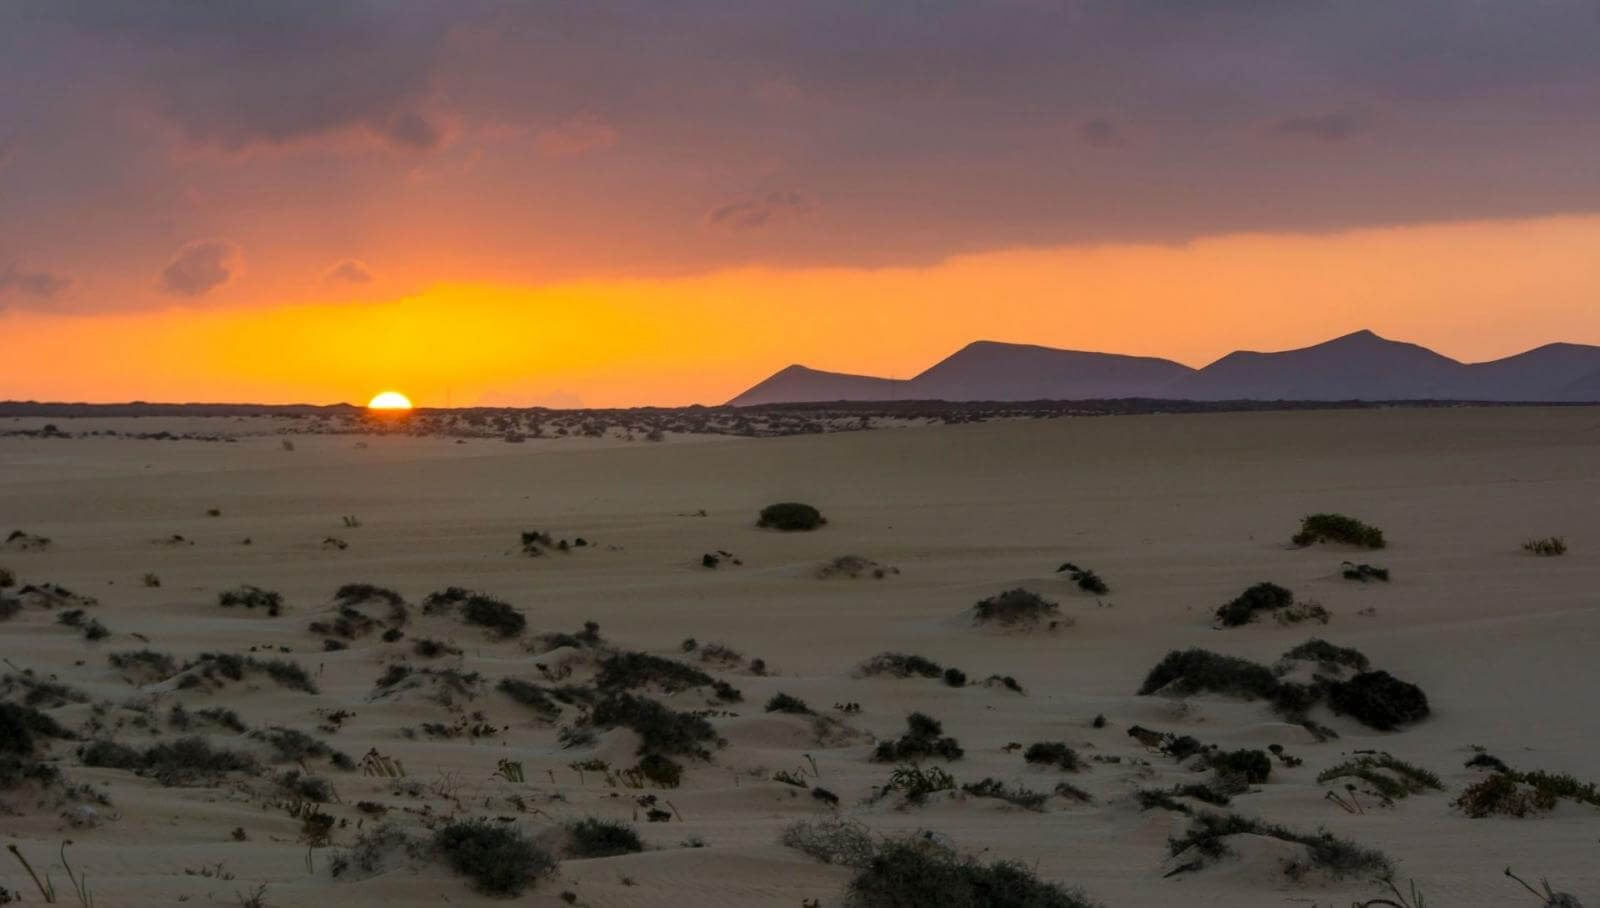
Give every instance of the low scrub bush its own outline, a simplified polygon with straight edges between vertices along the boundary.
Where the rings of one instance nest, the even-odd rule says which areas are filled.
[[[493,823],[483,818],[449,823],[435,831],[431,846],[455,872],[470,879],[475,890],[486,895],[501,897],[516,897],[542,878],[553,875],[557,868],[556,857],[509,824]]]
[[[1233,851],[1228,840],[1235,835],[1264,836],[1302,845],[1307,849],[1306,864],[1285,864],[1284,873],[1291,878],[1297,878],[1312,869],[1322,870],[1335,878],[1354,876],[1384,878],[1393,873],[1392,863],[1383,853],[1334,836],[1327,832],[1305,833],[1235,814],[1225,814],[1206,811],[1198,813],[1184,835],[1169,839],[1169,852],[1176,857],[1192,850],[1193,858],[1183,869],[1198,869]]]
[[[757,527],[786,531],[812,531],[828,523],[818,509],[810,505],[796,502],[781,502],[764,507],[758,516]]]
[[[861,677],[888,675],[899,678],[918,676],[929,678],[941,677],[944,667],[919,655],[885,651],[863,662],[856,670],[856,674]]]
[[[1270,776],[1272,765],[1271,759],[1266,751],[1257,749],[1240,749],[1231,751],[1212,751],[1206,754],[1207,764],[1222,775],[1236,777],[1248,784],[1261,784],[1266,782]]]
[[[497,685],[497,689],[519,703],[532,709],[540,720],[552,721],[561,715],[561,707],[544,687],[528,681],[511,678],[503,678]]]
[[[708,746],[723,746],[714,729],[704,717],[690,713],[676,711],[658,701],[625,693],[610,693],[594,704],[587,721],[590,726],[601,729],[624,727],[636,733],[640,739],[639,754],[654,753],[709,758]]]
[[[1109,594],[1109,586],[1093,570],[1082,568],[1068,561],[1057,569],[1057,573],[1067,573],[1072,581],[1076,583],[1083,591],[1099,595]]]
[[[935,757],[950,760],[960,759],[964,752],[954,737],[944,736],[941,722],[923,713],[913,712],[907,716],[907,732],[897,740],[886,740],[879,742],[871,758],[876,762],[913,762],[920,759]]]
[[[1356,649],[1344,647],[1340,647],[1318,638],[1313,638],[1288,650],[1280,659],[1279,665],[1286,669],[1288,663],[1298,661],[1315,662],[1321,671],[1331,674],[1336,674],[1348,669],[1357,672],[1369,671],[1370,663],[1367,657]]]
[[[856,579],[867,576],[877,579],[883,579],[888,576],[900,574],[899,568],[886,565],[860,555],[844,555],[835,558],[818,569],[817,576],[822,579],[841,577]]]
[[[1518,817],[1550,811],[1563,799],[1600,808],[1600,786],[1581,781],[1570,775],[1538,771],[1520,772],[1509,769],[1496,771],[1463,790],[1453,805],[1471,818],[1481,818],[1497,814]]]
[[[1522,546],[1523,550],[1539,556],[1556,556],[1565,554],[1567,550],[1567,545],[1562,537],[1551,537],[1528,539]]]
[[[1328,706],[1336,713],[1349,716],[1370,727],[1381,730],[1392,730],[1402,725],[1419,721],[1429,715],[1430,710],[1426,695],[1415,685],[1395,678],[1387,672],[1379,670],[1358,673],[1347,681],[1331,682],[1327,688]]]
[[[259,768],[257,761],[248,754],[214,747],[204,739],[195,735],[154,744],[141,751],[124,744],[103,740],[92,742],[84,747],[80,755],[85,766],[130,770],[155,778],[163,786],[185,785],[198,781],[208,781],[228,772],[256,772]]]
[[[567,822],[564,828],[566,835],[566,854],[571,857],[582,858],[600,858],[640,852],[645,848],[636,830],[626,823],[616,820],[590,817]]]
[[[219,605],[225,607],[243,607],[249,609],[263,608],[269,616],[277,616],[282,613],[283,601],[281,594],[251,585],[243,585],[234,589],[221,592],[218,598]]]
[[[1019,785],[1008,786],[999,780],[987,776],[981,781],[962,785],[961,790],[969,795],[980,798],[997,799],[1028,810],[1041,810],[1049,798],[1048,794],[1037,792]]]
[[[823,863],[858,868],[865,867],[876,853],[876,845],[869,831],[858,822],[842,819],[831,819],[797,821],[783,828],[779,841],[783,846],[799,851]]]
[[[1041,742],[1030,744],[1023,754],[1025,762],[1032,764],[1051,766],[1071,772],[1077,772],[1084,768],[1085,764],[1076,752],[1064,742]]]
[[[1095,903],[1076,890],[1040,879],[1025,865],[1010,860],[986,864],[960,855],[921,836],[884,844],[849,884],[849,901],[854,908],[1095,908]]]
[[[939,767],[921,767],[909,764],[900,766],[891,771],[888,781],[874,792],[869,801],[875,801],[899,792],[910,804],[922,804],[930,794],[956,790],[958,784],[950,773]]]
[[[1342,514],[1320,513],[1303,517],[1301,528],[1292,538],[1292,543],[1301,548],[1321,542],[1331,542],[1347,544],[1372,549],[1381,549],[1387,547],[1383,532],[1379,529]]]
[[[1321,785],[1337,779],[1356,779],[1366,782],[1374,793],[1386,800],[1393,801],[1430,790],[1443,790],[1444,786],[1436,774],[1410,763],[1397,759],[1386,753],[1358,755],[1333,766],[1318,774],[1316,781]]]
[[[1059,616],[1059,604],[1045,599],[1037,593],[1018,587],[979,601],[973,606],[974,624],[994,623],[1006,626],[1021,624],[1034,624],[1055,619]]]
[[[1377,567],[1366,564],[1358,564],[1347,561],[1342,563],[1342,576],[1346,579],[1353,580],[1365,583],[1373,581],[1390,582],[1390,571],[1386,568]]]
[[[814,715],[813,711],[803,700],[780,692],[769,699],[765,706],[765,712],[779,712],[793,714]]]
[[[1259,612],[1288,608],[1294,601],[1293,593],[1288,589],[1269,582],[1260,582],[1248,588],[1238,596],[1215,611],[1218,621],[1225,627],[1239,626],[1255,620]]]

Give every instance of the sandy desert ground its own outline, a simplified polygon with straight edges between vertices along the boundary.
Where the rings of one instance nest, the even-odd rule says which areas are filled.
[[[0,535],[18,529],[54,540],[45,550],[0,549],[18,584],[56,583],[99,600],[85,611],[112,632],[95,642],[57,621],[62,608],[26,607],[0,627],[4,672],[57,680],[88,698],[45,710],[65,726],[138,747],[172,736],[170,709],[233,708],[249,728],[299,728],[358,759],[373,749],[403,762],[402,783],[307,761],[336,791],[331,845],[309,851],[272,778],[292,762],[192,786],[166,787],[130,771],[82,766],[71,740],[46,745],[68,780],[100,790],[109,807],[27,788],[0,793],[0,830],[75,903],[56,853],[63,837],[102,906],[233,905],[263,882],[267,906],[491,904],[436,860],[395,856],[380,872],[331,874],[335,856],[376,822],[357,802],[386,805],[388,820],[418,833],[450,814],[504,818],[549,841],[560,821],[596,815],[635,823],[646,851],[563,863],[520,901],[608,906],[840,906],[853,873],[779,844],[788,823],[840,814],[885,837],[930,829],[963,851],[1017,860],[1111,908],[1174,905],[1344,905],[1381,894],[1370,880],[1285,877],[1283,842],[1250,839],[1212,866],[1175,876],[1166,841],[1190,823],[1181,813],[1139,805],[1133,793],[1210,778],[1128,736],[1134,723],[1229,748],[1281,745],[1304,765],[1281,765],[1226,809],[1308,831],[1321,827],[1386,853],[1436,908],[1539,903],[1501,873],[1507,865],[1594,904],[1600,896],[1600,808],[1567,801],[1536,817],[1468,819],[1451,802],[1485,772],[1463,766],[1479,747],[1518,768],[1600,779],[1600,409],[1463,408],[1056,419],[760,439],[492,442],[400,437],[298,436],[292,451],[250,421],[196,420],[182,430],[245,432],[237,444],[92,439],[0,438]],[[743,691],[710,720],[727,745],[687,767],[681,788],[633,790],[569,765],[597,758],[621,769],[636,760],[633,732],[612,729],[587,746],[562,748],[557,735],[582,709],[546,721],[494,688],[506,676],[544,683],[536,663],[583,680],[600,654],[586,647],[539,652],[537,634],[578,630],[594,620],[608,646],[688,660]],[[1169,650],[1198,646],[1267,663],[1313,635],[1352,648],[1427,692],[1432,716],[1395,732],[1379,732],[1318,706],[1312,717],[1340,735],[1323,743],[1257,701],[1134,695],[1146,674]],[[874,740],[899,735],[912,709],[938,717],[966,754],[942,765],[962,784],[990,777],[1046,793],[1065,780],[1093,795],[1091,804],[1052,795],[1040,811],[969,795],[936,795],[923,806],[866,800],[894,766],[870,761]],[[256,673],[212,690],[171,678],[136,685],[106,655],[147,647],[187,660],[202,652],[248,652],[300,661],[320,693],[289,690]],[[1318,772],[1371,748],[1436,771],[1446,788],[1349,813],[1328,799]],[[369,634],[330,652],[307,623],[331,619],[335,588],[358,581],[396,589],[414,607],[401,641]],[[1264,579],[1332,611],[1328,625],[1214,627],[1214,608]],[[414,606],[449,585],[484,591],[524,611],[529,630],[510,641]],[[975,601],[1020,585],[1060,603],[1063,626],[1018,632],[972,626]],[[1342,511],[1385,529],[1385,551],[1286,544],[1305,513]],[[482,689],[439,702],[433,685],[384,693],[376,679],[399,662],[482,673]],[[853,677],[860,662],[889,649],[962,668],[973,682]],[[757,510],[783,499],[815,503],[830,523],[808,534],[756,529]],[[1090,762],[1077,774],[1030,765],[1006,744],[1062,740]],[[762,711],[780,690],[862,734],[819,743],[809,717]],[[710,665],[679,649],[686,636],[764,660],[767,673]],[[884,579],[818,579],[818,566],[851,553],[900,569]],[[284,614],[218,606],[218,595],[246,583],[282,593]],[[518,535],[530,529],[593,543],[573,551],[523,556]],[[1103,597],[1081,592],[1054,570],[1066,560],[1094,568],[1112,587]],[[0,884],[36,905],[37,893],[10,855],[0,855]],[[1343,580],[1339,564],[1349,558],[1390,568],[1389,584]],[[262,741],[201,724],[212,743],[270,757]],[[1555,559],[1524,553],[1525,538],[1564,535],[1572,551]],[[437,738],[418,727],[464,718],[495,733]],[[781,770],[839,795],[836,809],[771,776]],[[447,641],[463,653],[428,661],[411,651],[416,637]],[[657,697],[680,710],[709,707],[705,688]],[[670,802],[671,820],[648,823],[638,797]],[[525,782],[494,775],[502,758],[522,763]],[[701,555],[720,549],[743,562],[707,569]],[[980,683],[991,674],[1014,676],[1025,693]]]

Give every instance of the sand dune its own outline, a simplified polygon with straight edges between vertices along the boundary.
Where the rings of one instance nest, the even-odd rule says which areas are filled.
[[[1450,801],[1483,773],[1462,766],[1478,746],[1516,766],[1600,778],[1595,752],[1600,570],[1593,533],[1600,414],[1594,410],[1462,408],[1061,419],[657,445],[568,440],[515,444],[393,437],[298,436],[292,452],[248,420],[184,420],[206,431],[240,431],[233,445],[98,438],[0,438],[0,535],[18,529],[53,540],[45,550],[0,549],[20,584],[56,583],[100,600],[86,611],[112,633],[96,642],[57,622],[60,610],[28,607],[0,625],[6,667],[56,679],[89,697],[47,711],[71,729],[97,719],[126,745],[170,738],[169,709],[232,708],[249,728],[300,728],[358,759],[372,748],[402,760],[418,791],[307,761],[337,791],[333,844],[310,854],[269,777],[294,763],[208,785],[165,787],[124,770],[81,766],[70,741],[49,746],[66,777],[104,792],[111,804],[65,804],[25,791],[1,792],[7,837],[66,890],[55,852],[62,837],[104,906],[238,905],[236,894],[266,882],[266,905],[491,903],[436,861],[399,859],[377,874],[330,875],[332,857],[373,824],[354,805],[379,801],[397,824],[417,830],[441,815],[503,816],[537,836],[564,819],[594,815],[636,822],[644,853],[566,861],[521,901],[555,906],[564,890],[586,905],[836,906],[852,873],[779,845],[786,824],[835,812],[772,774],[787,770],[840,796],[838,812],[885,836],[933,829],[962,850],[1020,861],[1108,906],[1344,904],[1378,894],[1370,880],[1286,879],[1280,860],[1295,849],[1274,839],[1244,842],[1216,866],[1171,877],[1166,841],[1188,825],[1177,813],[1139,809],[1132,792],[1208,778],[1128,737],[1134,723],[1233,748],[1281,744],[1304,765],[1280,766],[1229,809],[1308,831],[1321,827],[1387,853],[1435,906],[1535,904],[1500,873],[1507,864],[1593,902],[1600,894],[1599,809],[1569,802],[1539,817],[1468,819]],[[599,657],[587,649],[530,653],[521,639],[579,629],[593,620],[609,645],[687,660],[742,690],[743,702],[710,706],[704,689],[660,697],[678,709],[709,708],[727,746],[687,766],[682,788],[634,791],[568,767],[577,759],[634,760],[632,731],[608,731],[589,747],[561,748],[558,731],[577,711],[547,723],[493,687],[503,677],[541,680],[538,664],[585,679]],[[1134,695],[1146,673],[1168,650],[1198,646],[1267,663],[1313,635],[1353,648],[1427,692],[1433,715],[1396,733],[1379,732],[1319,707],[1312,717],[1340,734],[1325,743],[1255,701]],[[1046,792],[1066,780],[1095,797],[1089,805],[1054,797],[1038,812],[975,796],[937,797],[923,807],[864,802],[892,767],[869,761],[875,739],[899,736],[912,709],[937,717],[967,752],[944,766],[963,784],[988,777]],[[371,634],[328,653],[307,622],[328,619],[336,587],[358,581],[392,588],[413,604],[450,585],[482,590],[521,609],[529,630],[512,641],[416,608],[399,642]],[[219,651],[299,661],[320,692],[292,691],[256,674],[209,692],[171,680],[137,686],[105,656],[147,646],[182,659]],[[1316,773],[1363,749],[1381,749],[1435,771],[1447,787],[1351,815],[1327,800]],[[1267,579],[1331,610],[1329,625],[1212,627],[1215,606]],[[1070,625],[1024,633],[971,628],[974,601],[1020,585],[1056,601]],[[1389,549],[1286,546],[1302,515],[1344,511],[1384,528]],[[385,695],[374,683],[404,653],[408,664],[481,673],[483,690],[441,706],[430,684]],[[956,690],[932,678],[854,678],[855,666],[884,649],[917,654],[964,671],[973,683]],[[781,499],[815,503],[830,521],[815,533],[756,530],[756,510]],[[808,718],[761,711],[780,690],[862,733],[853,740],[818,742]],[[1006,744],[1063,740],[1092,762],[1078,774],[1029,765]],[[885,579],[818,579],[818,565],[851,552],[900,568]],[[766,661],[767,673],[708,665],[679,647],[687,636]],[[246,583],[282,593],[283,614],[217,605],[218,594]],[[1092,567],[1112,585],[1103,597],[1081,592],[1054,571],[1064,559]],[[592,545],[525,557],[518,535],[532,529]],[[461,719],[502,729],[490,737],[434,738],[416,728]],[[1381,562],[1394,582],[1360,585],[1339,576],[1345,558]],[[1569,554],[1541,559],[1519,550],[1526,537],[1564,535]],[[265,743],[206,726],[211,741],[268,757]],[[638,795],[671,801],[672,820],[646,823]],[[411,653],[421,636],[462,650],[430,661]],[[0,885],[37,900],[21,869],[7,862]],[[493,776],[500,758],[523,763],[525,783]],[[700,556],[721,549],[744,562],[706,570]],[[1025,693],[977,683],[993,674],[1014,676]],[[150,705],[148,730],[125,704]]]

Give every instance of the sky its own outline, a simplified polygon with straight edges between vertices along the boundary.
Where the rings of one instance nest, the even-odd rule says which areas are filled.
[[[1299,347],[1364,327],[1474,362],[1557,341],[1600,344],[1600,2],[1591,0],[806,0],[543,0],[201,2],[197,0],[7,0],[0,12],[0,398],[52,400],[356,402],[393,387],[422,405],[632,406],[720,402],[787,364],[905,378],[977,338],[1160,356],[1199,366],[1232,350]]]

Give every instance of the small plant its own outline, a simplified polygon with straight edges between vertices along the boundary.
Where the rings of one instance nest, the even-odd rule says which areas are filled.
[[[640,852],[644,847],[637,832],[628,824],[615,820],[590,817],[569,822],[565,826],[567,856],[579,858],[600,858]]]
[[[1029,908],[1096,908],[1096,904],[1077,891],[1040,879],[1031,869],[1016,861],[998,861],[987,865],[960,855],[921,836],[885,843],[849,884],[849,904],[858,908],[907,908],[913,906],[1022,906]]]
[[[803,700],[780,692],[769,699],[765,706],[765,712],[779,712],[792,714],[815,715]]]
[[[928,678],[940,677],[944,670],[941,665],[918,655],[885,651],[863,662],[855,671],[860,678],[886,674],[899,678],[905,678],[915,675]]]
[[[1401,725],[1419,721],[1429,715],[1430,709],[1426,696],[1420,688],[1381,671],[1360,672],[1347,681],[1331,682],[1327,688],[1328,705],[1336,713],[1350,716],[1370,727],[1381,730],[1392,730]]]
[[[1109,587],[1093,570],[1080,567],[1070,562],[1066,562],[1057,569],[1056,573],[1068,573],[1070,579],[1078,585],[1084,591],[1098,595],[1104,595],[1110,592]]]
[[[943,735],[942,723],[924,713],[914,712],[907,716],[907,732],[897,740],[880,741],[871,758],[876,762],[905,762],[931,757],[936,757],[948,760],[959,760],[964,752],[955,738]]]
[[[974,797],[1002,800],[1015,806],[1030,810],[1040,810],[1048,800],[1049,795],[1028,789],[1020,785],[1008,787],[1005,783],[991,777],[987,777],[980,781],[962,785],[960,790]]]
[[[943,672],[942,679],[945,684],[950,687],[958,688],[966,686],[968,680],[966,674],[958,668],[950,667]]]
[[[1250,587],[1234,599],[1217,609],[1216,616],[1223,626],[1239,626],[1253,621],[1259,612],[1286,608],[1293,604],[1294,598],[1290,590],[1269,582],[1261,582]]]
[[[817,575],[820,579],[828,579],[838,577],[857,579],[868,576],[878,580],[901,573],[898,568],[882,564],[872,559],[857,555],[845,555],[837,557],[818,568]]]
[[[1557,556],[1565,554],[1567,550],[1567,545],[1562,537],[1552,536],[1551,537],[1528,539],[1522,546],[1523,550],[1539,556]]]
[[[889,779],[876,793],[875,798],[885,797],[891,792],[900,792],[910,804],[922,804],[930,794],[955,790],[957,786],[954,777],[942,768],[936,767],[925,768],[910,764],[900,766],[891,771]]]
[[[1399,800],[1413,794],[1419,794],[1429,790],[1443,790],[1444,786],[1436,774],[1410,763],[1397,759],[1386,753],[1358,755],[1319,773],[1316,780],[1321,785],[1336,779],[1358,779],[1367,783],[1375,794],[1388,801]]]
[[[723,746],[721,740],[705,718],[696,714],[676,711],[658,701],[625,693],[611,693],[595,703],[587,719],[587,726],[598,729],[625,727],[635,732],[640,738],[639,754],[683,755],[703,758],[709,757],[707,745]]]
[[[502,638],[518,636],[525,630],[527,622],[523,614],[505,602],[490,597],[479,595],[473,595],[460,605],[459,614],[466,623],[487,628]]]
[[[226,607],[241,606],[248,609],[262,608],[271,616],[275,617],[281,614],[283,603],[281,594],[251,585],[244,585],[231,590],[222,591],[218,598],[219,605]]]
[[[1390,581],[1390,571],[1386,568],[1375,567],[1367,564],[1358,564],[1347,561],[1342,563],[1342,576],[1346,579],[1362,582],[1378,581],[1386,583]]]
[[[842,819],[796,821],[783,828],[779,841],[783,846],[794,849],[823,863],[858,868],[866,867],[876,853],[876,846],[870,832],[858,822]]]
[[[1321,542],[1335,542],[1373,549],[1385,549],[1386,543],[1383,533],[1380,529],[1341,514],[1319,513],[1303,517],[1301,528],[1292,538],[1292,543],[1298,547],[1306,547]]]
[[[1225,814],[1206,811],[1198,813],[1184,835],[1169,839],[1169,851],[1174,857],[1191,852],[1192,859],[1174,872],[1199,869],[1232,851],[1228,839],[1240,834],[1270,837],[1305,846],[1307,863],[1285,862],[1283,872],[1293,880],[1313,869],[1320,869],[1335,878],[1357,875],[1384,878],[1392,874],[1392,863],[1383,853],[1334,836],[1326,831],[1308,834],[1234,814]]]
[[[979,601],[973,606],[974,624],[986,624],[991,622],[1007,626],[1026,623],[1031,625],[1058,618],[1059,604],[1047,600],[1035,593],[1018,587]]]
[[[1025,761],[1030,764],[1055,767],[1070,772],[1077,772],[1084,768],[1084,764],[1077,752],[1063,742],[1050,742],[1040,741],[1029,745],[1023,755]]]
[[[796,502],[781,502],[763,507],[758,517],[757,527],[786,531],[812,531],[828,523],[818,509],[810,505]]]
[[[493,824],[485,819],[452,822],[435,831],[431,846],[456,873],[470,878],[474,889],[483,894],[502,897],[515,897],[542,878],[554,874],[557,864],[555,857],[526,837],[520,830],[505,824]]]

